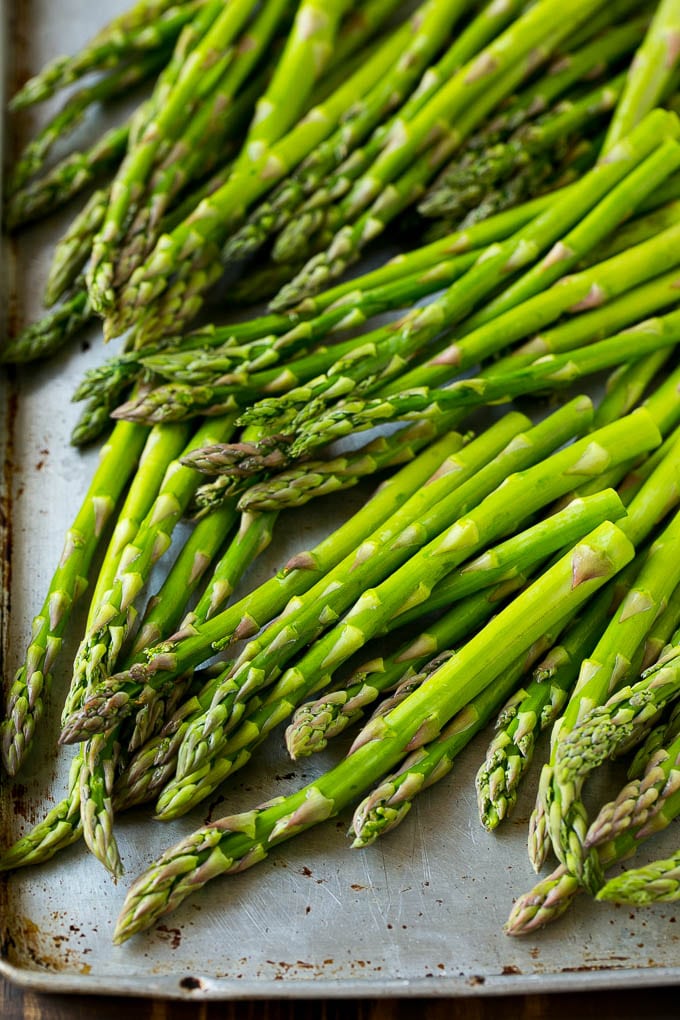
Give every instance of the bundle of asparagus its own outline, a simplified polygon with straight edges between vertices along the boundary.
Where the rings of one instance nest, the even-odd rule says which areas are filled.
[[[80,838],[115,877],[124,869],[114,833],[114,812],[151,801],[160,820],[183,816],[250,760],[266,737],[284,722],[291,757],[313,754],[375,707],[340,762],[289,798],[202,827],[164,855],[131,887],[114,937],[123,942],[215,876],[255,865],[276,844],[354,804],[353,846],[365,847],[404,819],[417,793],[445,775],[468,742],[500,709],[499,726],[477,780],[482,821],[494,829],[511,810],[541,728],[556,724],[529,840],[537,866],[553,847],[561,869],[515,907],[508,931],[529,931],[560,913],[581,887],[603,898],[673,896],[675,859],[656,867],[652,893],[641,874],[604,884],[604,869],[674,816],[675,725],[661,716],[677,695],[680,372],[679,368],[680,122],[672,109],[679,49],[676,5],[574,0],[557,23],[549,0],[482,5],[424,0],[407,14],[396,0],[349,1],[142,0],[74,58],[62,58],[26,84],[12,104],[18,110],[93,72],[19,157],[9,183],[8,218],[15,226],[97,184],[56,250],[46,292],[56,311],[5,347],[8,362],[43,356],[98,314],[109,337],[129,331],[121,350],[87,375],[75,396],[88,402],[75,437],[84,442],[116,418],[9,691],[0,744],[6,771],[16,775],[40,730],[73,607],[91,579],[95,581],[62,715],[61,744],[76,744],[66,796],[0,857],[2,870],[40,863]],[[243,594],[240,580],[276,534],[278,513],[382,472],[388,476],[363,507],[310,550],[298,552],[275,576]],[[328,286],[432,183],[420,212],[445,218],[438,236],[356,277]],[[46,166],[52,144],[92,106],[154,76],[156,84],[127,121],[105,132],[91,149]],[[185,331],[228,266],[252,290],[277,282],[271,313]],[[580,796],[590,770],[645,738],[630,787],[591,824]],[[595,406],[577,388],[611,371],[607,393]],[[172,558],[165,580],[143,606],[156,563]],[[482,409],[518,398],[527,412],[492,416]],[[353,449],[336,449],[334,441],[387,424]],[[269,262],[252,275],[252,256],[266,247]],[[196,519],[183,541],[176,526],[187,514]],[[372,642],[387,635],[394,647],[379,654]],[[558,397],[548,414],[535,395]],[[423,231],[414,209],[408,226]]]

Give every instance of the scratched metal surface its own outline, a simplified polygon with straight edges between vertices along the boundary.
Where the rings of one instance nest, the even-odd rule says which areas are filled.
[[[8,876],[0,886],[2,973],[16,982],[45,990],[219,998],[295,996],[468,995],[678,982],[678,927],[673,906],[638,912],[581,902],[553,929],[525,940],[509,940],[501,931],[513,898],[533,883],[524,845],[531,793],[527,790],[511,822],[495,836],[483,832],[476,817],[472,779],[486,740],[478,739],[448,778],[419,798],[408,820],[388,838],[366,851],[350,852],[346,840],[347,819],[332,821],[277,849],[266,863],[242,875],[214,882],[152,932],[114,950],[109,941],[127,882],[114,886],[97,862],[76,845],[45,866]],[[61,549],[63,535],[90,477],[96,453],[79,454],[67,442],[78,412],[68,399],[84,368],[105,356],[96,329],[83,344],[76,344],[57,361],[13,374],[4,384],[3,432],[9,465],[3,502],[9,521],[5,561],[8,582],[4,677],[8,683],[27,643],[31,618],[40,604]],[[213,804],[173,825],[154,823],[141,814],[119,819],[118,834],[127,876],[134,876],[168,844],[206,820],[293,790],[331,762],[331,757],[292,766],[276,734],[262,762],[244,770]],[[104,18],[103,6],[79,0],[17,2],[10,38],[10,71],[35,69],[55,53],[75,48]],[[0,837],[5,844],[31,826],[62,796],[71,752],[55,753],[56,721],[49,725],[18,783],[2,781]],[[4,311],[21,321],[37,315],[51,245],[67,220],[62,216],[54,224],[30,230],[3,250]],[[302,513],[283,515],[272,547],[246,581],[251,585],[267,576],[296,549],[306,546],[365,496],[357,490],[336,501],[318,502]],[[61,661],[56,690],[64,690],[74,638]],[[671,832],[653,853],[674,847]],[[124,6],[124,0],[108,0],[106,14]]]

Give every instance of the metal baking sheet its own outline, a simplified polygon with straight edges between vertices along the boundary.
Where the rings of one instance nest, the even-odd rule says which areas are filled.
[[[478,738],[447,778],[419,797],[409,818],[391,835],[365,851],[349,851],[346,836],[348,817],[330,822],[278,848],[265,863],[240,876],[215,881],[149,933],[115,949],[111,945],[112,928],[125,893],[126,879],[115,886],[99,864],[76,844],[49,864],[0,879],[0,973],[36,990],[210,998],[477,995],[680,982],[678,913],[672,905],[641,911],[577,902],[569,915],[551,929],[526,939],[511,940],[501,930],[513,899],[534,882],[524,846],[533,785],[530,781],[512,819],[494,836],[483,831],[476,817],[473,777],[487,740]],[[85,368],[106,356],[97,329],[57,360],[11,373],[4,384],[5,491],[3,496],[4,678],[8,684],[27,644],[31,619],[41,603],[69,524],[92,472],[96,451],[81,454],[67,444],[77,413],[69,396]],[[119,818],[118,834],[127,877],[133,877],[167,845],[205,821],[295,789],[331,763],[332,756],[292,765],[276,733],[262,762],[240,773],[215,801],[177,823],[161,825],[137,813]],[[24,0],[11,6],[9,80],[80,43],[126,0],[91,5],[82,0]],[[57,701],[54,697],[52,719],[18,782],[2,781],[0,837],[4,845],[34,824],[63,794],[71,752],[55,753]],[[4,311],[15,324],[38,316],[50,247],[69,217],[65,216],[3,244]],[[272,547],[246,579],[249,586],[265,578],[296,549],[307,546],[365,497],[366,490],[354,490],[339,500],[320,501],[299,512],[282,515]],[[61,659],[54,695],[64,691],[76,634]],[[649,851],[655,856],[675,847],[672,830]]]

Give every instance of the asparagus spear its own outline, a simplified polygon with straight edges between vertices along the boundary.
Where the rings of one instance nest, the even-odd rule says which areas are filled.
[[[198,665],[212,654],[214,643],[228,635],[236,640],[257,631],[256,619],[266,620],[282,610],[289,599],[305,591],[380,526],[413,491],[424,485],[433,472],[446,469],[443,465],[462,445],[462,438],[450,432],[426,449],[385,483],[361,511],[313,549],[294,558],[283,571],[230,608],[202,626],[197,626],[150,651],[146,665],[139,665],[111,680],[112,693],[117,694],[117,713],[123,717],[133,708],[131,702],[155,676],[161,690],[167,682]],[[501,426],[496,430],[501,447],[519,426],[516,419],[510,419],[507,427]],[[123,692],[130,697],[127,710],[122,707]]]
[[[416,80],[426,68],[468,3],[464,0],[444,4],[429,0],[420,6],[398,33],[393,36],[395,51],[394,65],[383,80],[377,83],[365,96],[360,98],[339,124],[336,131],[304,160],[300,166],[254,212],[243,227],[230,238],[223,252],[225,262],[255,254],[271,234],[275,233],[288,224],[306,197],[315,192],[324,175],[336,168],[352,149],[364,139],[376,125],[382,122],[389,112],[401,104]]]
[[[633,855],[643,840],[666,827],[677,815],[680,810],[677,769],[680,752],[680,743],[676,740],[652,757],[643,778],[626,784],[615,800],[603,806],[590,828],[586,838],[586,846],[594,848],[598,859],[597,870],[603,873],[616,862]],[[517,898],[505,928],[508,935],[527,934],[559,918],[567,910],[574,898],[583,889],[577,878],[561,864],[548,878],[541,881],[529,893]]]
[[[7,364],[18,363],[25,363],[50,356],[60,349],[87,324],[91,317],[91,308],[85,290],[79,287],[77,282],[72,294],[67,294],[63,303],[43,317],[28,326],[8,342],[0,352],[0,361]]]
[[[605,197],[583,224],[568,233],[562,245],[557,243],[539,270],[522,279],[507,299],[502,298],[494,322],[507,323],[501,312],[509,313],[517,303],[516,316],[521,316],[524,309],[521,302],[558,278],[562,271],[572,265],[578,253],[612,229],[634,194],[643,195],[647,186],[647,174],[665,174],[666,153],[653,154],[650,162],[645,160],[657,128],[665,115],[659,110],[659,115],[648,118],[636,137],[629,139],[631,150],[619,151],[621,159],[596,168],[562,201],[558,201],[543,214],[507,241],[484,253],[468,272],[450,286],[443,296],[423,309],[416,309],[401,323],[401,337],[395,337],[393,329],[385,331],[390,353],[399,340],[408,340],[411,350],[434,338],[441,329],[459,321],[496,285],[500,274],[516,270],[562,236],[565,228],[578,221],[579,213],[592,207],[617,181],[621,182],[609,198]],[[473,339],[466,337],[454,347],[450,346],[437,357],[438,377],[444,379],[452,363],[464,369],[489,351],[475,347],[475,356],[468,361],[460,352],[476,339],[473,328]],[[316,388],[308,388],[286,395],[285,405],[294,399],[307,404],[324,385],[320,379]],[[633,172],[628,179],[621,180],[638,158],[645,161],[646,173]],[[547,292],[543,302],[564,293],[565,286]],[[354,389],[356,372],[346,371],[347,385]],[[249,412],[245,420],[256,421],[261,409],[257,407]],[[618,268],[613,259],[599,266],[606,275],[608,268]],[[271,418],[271,403],[262,404],[262,413]],[[338,393],[339,379],[333,379],[334,390]],[[332,375],[341,376],[343,364]],[[671,131],[678,127],[670,121]],[[491,316],[484,314],[482,324]],[[668,152],[668,157],[673,160],[675,154]],[[574,244],[573,256],[569,244]]]
[[[678,35],[680,31],[680,20],[674,0],[660,0],[644,38],[629,69],[626,85],[611,121],[603,149],[605,154],[660,100],[670,80],[678,60]]]
[[[529,683],[516,691],[500,712],[496,725],[496,732],[487,749],[485,758],[476,775],[477,799],[480,819],[485,828],[493,831],[510,812],[516,803],[519,784],[532,759],[537,731],[543,730],[558,718],[576,681],[581,661],[592,651],[613,608],[621,598],[622,575],[619,575],[584,611],[581,617],[569,625],[559,645],[551,649],[536,667]],[[535,860],[539,851],[537,846],[532,856]],[[540,832],[534,838],[540,840]]]
[[[292,759],[298,759],[324,749],[330,741],[363,717],[366,710],[385,692],[411,683],[436,652],[446,654],[445,650],[457,642],[467,638],[486,622],[506,599],[525,584],[526,576],[519,575],[511,583],[477,593],[456,604],[452,610],[411,641],[407,642],[386,658],[373,659],[354,670],[346,681],[328,687],[319,698],[301,704],[295,711],[286,732],[286,744]]]
[[[66,718],[74,711],[79,697],[84,689],[96,685],[98,679],[108,675],[116,661],[130,625],[130,612],[147,579],[151,567],[168,548],[173,529],[183,512],[197,483],[196,472],[173,463],[168,470],[158,495],[134,538],[126,548],[123,560],[111,588],[105,595],[89,625],[76,657],[71,694],[67,705]],[[188,448],[197,441],[201,443],[206,438],[224,436],[233,428],[233,418],[222,418],[200,427],[188,444]]]
[[[179,621],[179,614],[169,619],[163,608],[167,601],[166,585],[172,581],[175,587],[182,584],[182,572],[186,575],[185,602],[216,554],[237,515],[232,502],[225,505],[209,517],[198,523],[182,550],[165,584],[153,599],[125,665],[129,666],[136,661],[143,661],[146,648],[156,644],[174,631]],[[185,615],[180,626],[180,630],[194,625],[213,616],[228,599],[247,568],[267,546],[271,540],[276,514],[251,515],[243,514],[237,532],[215,568],[209,583],[195,609]],[[133,751],[145,743],[166,715],[165,704],[176,696],[172,691],[169,697],[148,698],[135,717],[133,732],[129,739],[129,750]]]
[[[167,465],[183,444],[184,426],[158,427],[149,434],[142,430],[137,433],[142,450],[137,469],[107,547],[90,602],[88,620],[92,619],[114,579],[123,550],[134,535],[153,501]],[[83,767],[83,751],[80,747],[72,762],[67,795],[44,819],[9,851],[7,867],[17,867],[23,864],[38,863],[49,858],[63,846],[69,845],[83,834],[80,813],[80,774]],[[114,469],[119,468],[120,454],[116,453]],[[173,455],[173,445],[178,439],[180,444]],[[124,448],[133,445],[125,441]]]
[[[112,282],[114,278],[113,257],[131,210],[135,208],[155,161],[177,134],[200,99],[212,91],[232,57],[234,44],[253,9],[252,0],[236,0],[216,15],[210,2],[202,9],[194,25],[197,42],[179,69],[174,84],[161,76],[150,103],[150,116],[135,139],[114,182],[104,222],[95,240],[88,275],[88,288],[94,308],[103,315],[113,304]]]
[[[279,257],[289,259],[293,252],[308,252],[308,239],[325,219],[325,208],[349,191],[354,181],[368,169],[380,153],[387,137],[398,122],[409,123],[460,68],[478,54],[485,44],[493,40],[512,19],[522,5],[515,0],[501,4],[488,2],[468,24],[437,63],[430,67],[409,99],[387,123],[376,129],[364,147],[354,151],[326,181],[322,181],[295,218],[277,239],[276,247]]]
[[[103,220],[109,192],[105,189],[99,189],[94,192],[55,247],[44,295],[44,304],[49,307],[56,303],[70,286],[76,286],[84,301],[87,297],[84,279],[79,279],[79,275],[85,267],[90,251],[92,240]]]
[[[482,198],[486,189],[509,177],[537,164],[543,168],[546,158],[553,167],[562,159],[571,139],[587,124],[608,113],[615,105],[623,87],[624,75],[620,74],[575,101],[562,103],[558,108],[517,131],[509,140],[491,146],[476,157],[470,166],[455,166],[441,174],[418,207],[418,212],[427,217],[462,217],[466,210]]]
[[[302,790],[274,806],[206,826],[169,851],[131,886],[114,935],[118,943],[149,926],[164,912],[179,905],[186,895],[220,873],[239,870],[262,859],[270,846],[338,812],[398,762],[403,754],[434,738],[450,718],[503,671],[549,627],[569,613],[630,558],[633,549],[614,525],[604,525],[515,601],[397,708],[380,719],[360,747],[356,747],[346,760]],[[581,583],[573,587],[575,563]]]
[[[90,40],[75,56],[59,57],[46,66],[39,74],[28,80],[10,102],[10,108],[15,111],[47,99],[58,90],[82,77],[91,71],[114,68],[126,60],[144,55],[146,51],[163,47],[177,36],[182,26],[192,19],[202,4],[180,0],[140,0],[131,9],[111,21]]]
[[[533,486],[535,479],[546,501],[552,489],[567,484],[558,467],[562,462],[569,471],[577,464],[587,441],[582,439],[569,448],[571,455],[557,453],[536,464],[536,448],[532,459],[534,465],[512,475],[476,507],[421,548],[377,586],[364,591],[346,615],[277,680],[263,699],[256,693],[280,672],[281,665],[303,644],[322,630],[318,616],[304,627],[304,617],[288,615],[282,627],[269,628],[263,638],[247,647],[236,664],[232,685],[221,705],[216,699],[202,726],[192,724],[179,758],[180,780],[168,785],[158,804],[158,813],[167,818],[184,811],[210,793],[227,774],[244,764],[269,730],[315,690],[328,683],[337,667],[375,635],[395,628],[400,612],[426,601],[435,582],[496,536],[514,529],[535,500],[542,500]],[[336,612],[344,607],[332,594],[326,596],[325,604]],[[541,489],[546,473],[552,472],[546,489]],[[233,728],[251,707],[238,730]],[[533,430],[538,444],[541,428]]]
[[[127,92],[155,74],[167,63],[168,49],[146,55],[137,62],[117,70],[75,93],[31,141],[20,155],[13,167],[8,186],[9,192],[12,196],[43,168],[50,152],[57,141],[62,139],[81,122],[90,106]],[[10,218],[16,210],[10,203]]]
[[[77,151],[68,155],[36,181],[29,184],[14,193],[9,200],[6,212],[7,225],[12,229],[51,214],[54,210],[65,204],[96,181],[116,169],[123,157],[128,139],[128,128],[124,125],[111,128],[88,149],[82,152]]]
[[[596,503],[586,505],[574,503],[564,511],[502,543],[453,573],[436,586],[425,606],[428,612],[455,604],[453,608],[424,634],[403,646],[386,661],[381,660],[359,668],[341,688],[297,709],[286,732],[286,741],[292,757],[296,758],[324,748],[329,737],[336,735],[363,713],[364,707],[376,698],[381,690],[389,689],[400,676],[406,661],[411,661],[405,680],[421,667],[434,652],[451,646],[478,624],[475,614],[478,606],[489,615],[493,610],[494,604],[538,566],[550,553],[571,545],[604,519],[615,520],[620,514],[616,507],[617,498],[611,492],[603,493]],[[482,599],[471,598],[480,589],[488,594]],[[467,619],[471,612],[473,621],[468,626]],[[460,631],[464,619],[466,630]]]
[[[558,857],[575,876],[589,888],[597,881],[595,855],[584,853],[582,846],[587,830],[585,810],[580,800],[583,778],[571,774],[562,764],[562,744],[585,713],[599,704],[630,675],[633,657],[645,638],[657,613],[678,583],[680,573],[674,572],[668,558],[669,551],[673,550],[679,526],[677,516],[653,545],[649,556],[631,590],[590,657],[583,663],[575,691],[562,719],[556,724],[550,766],[545,769],[541,781],[541,796],[545,805],[553,847]]]
[[[555,639],[555,633],[546,633],[498,679],[496,683],[486,688],[457,713],[435,739],[408,755],[400,764],[397,771],[386,777],[360,803],[354,811],[350,832],[353,848],[364,848],[400,824],[411,809],[415,796],[443,778],[453,768],[456,757],[489,720],[501,703],[512,691],[531,664]]]
[[[350,398],[334,409],[311,421],[304,421],[304,431],[299,434],[290,447],[290,456],[295,458],[315,447],[364,428],[397,418],[409,419],[434,416],[454,408],[507,401],[515,396],[569,383],[607,367],[628,362],[635,354],[658,350],[662,346],[674,346],[680,339],[680,312],[645,322],[614,337],[564,355],[547,355],[526,368],[507,376],[497,375],[461,380],[442,390],[413,390],[383,398],[353,402]],[[303,417],[299,416],[290,429],[301,428]]]
[[[44,698],[49,688],[55,660],[60,650],[72,607],[87,585],[91,561],[109,518],[140,456],[145,439],[145,430],[121,423],[117,425],[101,451],[99,463],[80,509],[68,531],[60,562],[50,584],[43,607],[33,621],[31,639],[24,664],[18,670],[8,693],[4,720],[0,728],[3,761],[8,773],[15,775],[31,745],[36,727],[42,715]]]
[[[417,422],[390,435],[377,437],[354,452],[325,461],[309,461],[249,486],[237,502],[241,510],[271,511],[304,504],[317,497],[344,490],[357,484],[365,477],[383,469],[406,462],[437,435],[444,432],[449,423],[455,424],[457,415],[439,417],[436,421]],[[199,508],[204,508],[207,501],[215,499],[215,491],[204,485],[197,490],[196,503]]]
[[[141,293],[145,294],[145,303],[160,296],[167,289],[170,274],[179,267],[178,260],[183,259],[181,273],[186,277],[194,267],[198,258],[205,258],[206,245],[221,245],[236,216],[240,214],[293,165],[299,162],[329,131],[317,124],[316,130],[305,130],[300,126],[268,150],[264,158],[271,174],[265,188],[261,176],[262,164],[255,165],[247,181],[235,173],[230,183],[197,209],[193,216],[170,235],[161,238],[153,254],[133,277],[121,298],[121,304],[130,310],[118,327],[125,326],[139,305]],[[457,102],[462,109],[484,92],[489,80],[494,81],[509,69],[511,47],[513,65],[537,45],[542,45],[548,36],[554,46],[572,28],[596,8],[602,0],[581,0],[571,5],[569,15],[556,26],[551,14],[549,37],[547,32],[548,4],[541,0],[492,43],[473,65],[464,67],[411,124],[405,133],[409,143],[391,149],[390,142],[396,140],[396,130],[385,146],[387,164],[397,172],[407,165],[416,147],[439,119],[440,113],[453,118]],[[366,195],[367,200],[376,195],[393,176],[381,173],[377,192],[372,185],[377,176],[371,178],[371,195]],[[309,126],[310,113],[302,124]],[[195,241],[200,235],[200,247]]]
[[[373,240],[405,205],[421,196],[423,187],[487,111],[485,101],[488,95],[493,95],[494,105],[512,91],[523,75],[522,60],[535,48],[546,57],[574,24],[565,19],[547,35],[540,24],[547,15],[547,7],[540,2],[527,10],[472,61],[459,70],[409,123],[397,117],[386,139],[381,153],[367,172],[360,176],[340,205],[335,220],[340,227],[326,252],[314,257],[301,272],[285,295],[285,301],[294,301],[294,295],[316,289],[344,270],[369,240]],[[413,171],[413,187],[400,188],[406,197],[390,206],[390,186],[427,147],[435,155]],[[587,12],[572,5],[569,14],[578,22]],[[534,43],[525,49],[523,45],[531,39]]]
[[[678,865],[680,861],[680,856],[677,852],[671,857],[654,861],[636,869],[629,869],[609,880],[598,892],[596,898],[601,901],[609,901],[644,906],[652,903],[677,901],[680,895],[678,891]]]

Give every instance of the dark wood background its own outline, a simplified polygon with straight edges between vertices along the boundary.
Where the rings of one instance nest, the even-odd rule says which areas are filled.
[[[550,995],[447,999],[296,1001],[257,1001],[231,1003],[163,1002],[157,1000],[40,995],[25,991],[0,981],[0,1019],[5,1020],[119,1020],[212,1020],[359,1020],[523,1020],[610,1020],[671,1020],[680,1017],[680,988],[638,989]]]

